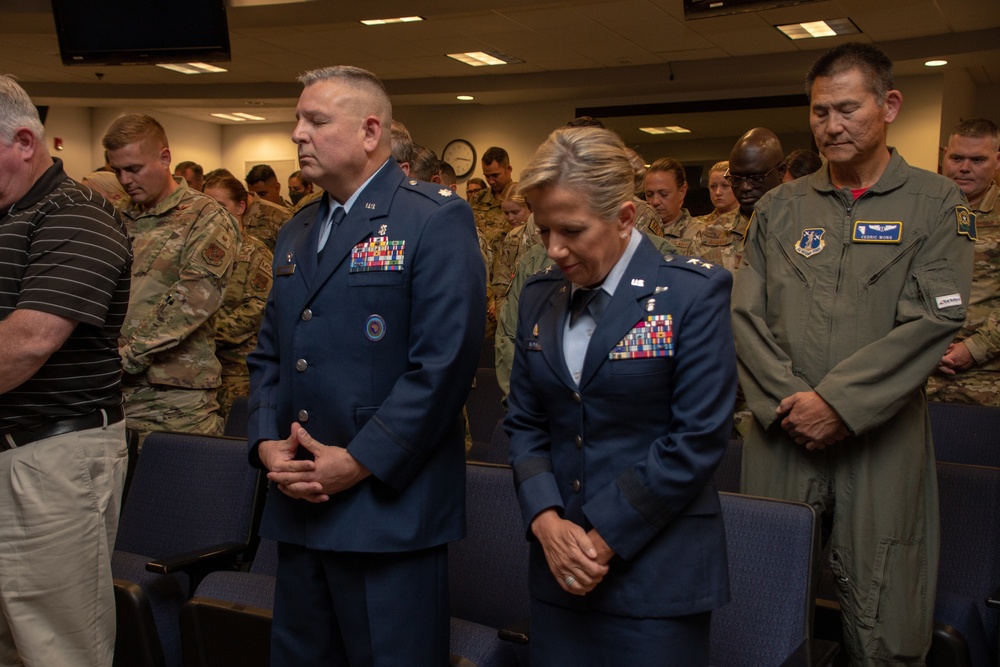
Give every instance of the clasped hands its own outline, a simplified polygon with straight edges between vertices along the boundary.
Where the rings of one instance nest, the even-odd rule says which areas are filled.
[[[615,553],[595,530],[585,532],[582,527],[570,521],[564,520],[555,509],[548,509],[537,515],[531,524],[531,530],[542,546],[551,572],[562,588],[569,593],[582,596],[594,589],[603,579],[609,570],[608,563]]]
[[[777,414],[784,417],[781,422],[781,426],[796,443],[803,446],[808,450],[820,450],[846,438],[850,433],[843,421],[828,403],[814,391],[798,392],[783,399],[777,409]]]
[[[298,423],[293,423],[289,437],[284,440],[265,440],[258,445],[258,456],[268,472],[267,478],[276,483],[280,491],[290,497],[316,503],[327,502],[331,496],[348,489],[372,474],[344,448],[328,446],[318,442]],[[313,460],[297,460],[295,456],[299,446],[313,454]]]

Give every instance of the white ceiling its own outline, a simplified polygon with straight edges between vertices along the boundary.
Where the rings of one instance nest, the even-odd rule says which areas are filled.
[[[685,22],[681,0],[507,0],[503,7],[479,9],[477,4],[452,0],[369,0],[365,2],[316,1],[228,8],[232,55],[227,74],[187,76],[152,66],[104,67],[63,67],[48,0],[0,0],[0,71],[16,75],[37,103],[97,106],[144,105],[208,120],[206,110],[259,112],[273,122],[290,120],[300,86],[293,79],[304,70],[331,64],[355,64],[381,75],[396,105],[457,104],[456,94],[471,94],[484,105],[567,99],[579,106],[757,96],[801,91],[802,74],[820,52],[852,38],[876,42],[893,58],[899,75],[927,73],[922,63],[929,58],[947,58],[951,69],[964,69],[977,86],[1000,84],[1000,0],[819,0],[779,9]],[[790,41],[773,27],[777,23],[848,17],[863,31],[856,36]],[[524,64],[473,68],[446,57],[447,52],[498,50],[525,60]],[[359,24],[360,19],[413,15],[425,16],[425,22],[369,27]]]

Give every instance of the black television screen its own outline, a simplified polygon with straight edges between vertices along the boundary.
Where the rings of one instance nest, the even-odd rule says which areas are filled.
[[[705,18],[771,9],[815,2],[818,0],[683,0],[685,19]]]
[[[51,0],[62,60],[65,65],[118,65],[226,61],[230,60],[230,45],[224,0]]]

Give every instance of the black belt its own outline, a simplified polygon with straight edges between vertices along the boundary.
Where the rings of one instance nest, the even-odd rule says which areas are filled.
[[[101,409],[87,415],[65,419],[49,424],[44,424],[30,430],[14,430],[0,431],[0,451],[4,451],[29,444],[36,441],[68,433],[96,428],[116,423],[124,419],[123,408],[119,406],[111,409]]]

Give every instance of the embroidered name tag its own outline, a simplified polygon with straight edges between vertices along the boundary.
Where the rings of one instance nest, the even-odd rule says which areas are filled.
[[[961,306],[962,304],[962,299],[960,294],[956,293],[948,295],[936,297],[937,308],[940,310],[945,308]]]
[[[614,360],[634,359],[658,357],[672,357],[674,353],[672,322],[672,315],[650,315],[644,320],[640,320],[629,332],[613,349],[609,354],[609,359]]]
[[[852,237],[852,241],[858,243],[882,243],[897,244],[901,242],[902,222],[888,222],[856,221],[854,225]]]
[[[350,273],[377,271],[403,271],[404,259],[405,240],[389,241],[386,236],[371,237],[368,241],[357,244],[352,250],[350,268]]]

